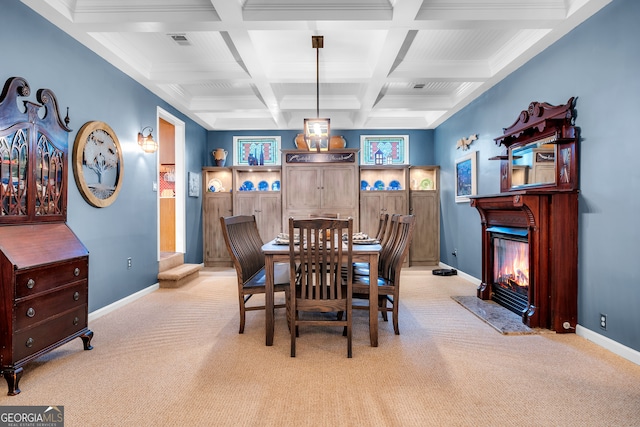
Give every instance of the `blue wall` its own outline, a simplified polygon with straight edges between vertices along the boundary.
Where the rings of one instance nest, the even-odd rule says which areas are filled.
[[[455,147],[455,140],[473,133],[479,133],[479,139],[470,148],[478,152],[478,194],[499,193],[499,162],[486,160],[502,151],[492,141],[517,119],[518,113],[534,101],[564,104],[571,96],[576,96],[576,124],[581,130],[580,154],[579,277],[579,324],[584,327],[633,349],[640,350],[640,267],[639,257],[640,227],[637,217],[640,210],[640,170],[628,162],[636,156],[638,143],[633,136],[637,130],[637,119],[640,114],[638,70],[640,66],[640,28],[637,24],[640,14],[640,2],[633,0],[616,0],[484,94],[463,110],[437,128],[435,132],[435,160],[441,165],[442,213],[441,236],[441,260],[477,278],[481,278],[481,230],[478,212],[467,204],[455,204],[453,190],[453,159],[462,155]],[[601,330],[598,321],[600,312],[607,314],[607,331]],[[454,248],[458,250],[457,260],[450,254]]]
[[[157,181],[156,154],[144,154],[137,145],[137,133],[145,126],[156,127],[158,105],[186,123],[186,166],[188,171],[200,171],[205,153],[207,132],[143,87],[64,33],[17,0],[3,0],[0,16],[0,41],[3,50],[0,59],[0,85],[13,75],[25,78],[31,87],[32,95],[28,99],[35,101],[35,92],[42,87],[54,91],[64,117],[69,106],[70,126],[73,130],[69,135],[69,155],[78,130],[86,122],[96,120],[106,122],[117,134],[124,156],[124,184],[115,202],[107,208],[94,208],[84,201],[75,184],[71,163],[68,163],[68,224],[90,252],[89,278],[89,310],[93,311],[157,283],[157,193],[152,190],[152,181]],[[187,249],[186,258],[188,262],[202,262],[201,198],[187,198]],[[133,268],[127,270],[126,257],[132,257]]]

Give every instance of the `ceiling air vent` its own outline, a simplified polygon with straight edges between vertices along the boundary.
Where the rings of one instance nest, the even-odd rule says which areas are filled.
[[[413,86],[414,89],[423,89],[425,86],[425,84],[423,83],[418,83]]]
[[[185,34],[169,34],[173,41],[182,46],[188,46],[191,44],[190,43]]]

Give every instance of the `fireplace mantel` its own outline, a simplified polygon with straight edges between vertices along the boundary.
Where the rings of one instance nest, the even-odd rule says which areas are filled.
[[[578,128],[573,126],[575,98],[570,98],[566,104],[555,106],[545,103],[533,102],[518,115],[518,119],[508,128],[503,129],[503,135],[495,140],[497,144],[505,147],[507,153],[490,159],[500,161],[500,194],[472,196],[469,203],[479,211],[482,227],[482,280],[476,295],[482,299],[493,299],[493,227],[508,227],[526,230],[529,255],[528,300],[521,315],[524,323],[530,327],[551,329],[557,332],[575,332],[577,321],[578,199]]]
[[[476,295],[482,299],[492,299],[492,271],[493,265],[491,232],[486,229],[495,226],[512,227],[526,229],[530,256],[530,271],[529,306],[522,314],[523,323],[530,327],[550,329],[559,332],[574,332],[577,320],[577,239],[578,192],[524,191],[484,196],[472,196],[470,205],[476,208],[480,214],[482,227],[482,280]]]

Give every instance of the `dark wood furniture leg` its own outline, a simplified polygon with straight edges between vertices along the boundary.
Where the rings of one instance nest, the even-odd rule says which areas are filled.
[[[369,281],[370,285],[369,296],[369,316],[370,342],[372,347],[378,347],[378,289],[377,285],[378,277],[378,254],[369,256],[369,273],[370,277]]]
[[[79,337],[82,339],[83,343],[84,350],[92,350],[93,348],[90,344],[91,340],[93,337],[94,333],[90,330],[84,334]]]
[[[265,257],[265,321],[266,346],[273,346],[274,332],[274,260],[273,255],[267,254]]]
[[[10,368],[3,371],[3,375],[7,383],[8,387],[8,391],[7,396],[14,396],[20,393],[19,382],[23,372],[23,367],[18,367],[20,368],[14,369]]]

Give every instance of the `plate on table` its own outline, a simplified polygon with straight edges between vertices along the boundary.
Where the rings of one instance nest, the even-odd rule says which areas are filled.
[[[365,191],[370,189],[369,183],[365,180],[361,180],[361,191]]]
[[[396,180],[392,180],[389,184],[389,187],[393,190],[401,190],[401,186],[400,182]]]
[[[208,181],[208,187],[209,191],[213,192],[217,192],[221,191],[222,187],[222,183],[219,179],[213,178]]]
[[[277,180],[273,182],[271,186],[272,191],[280,191],[280,187],[281,185],[279,180]]]
[[[366,239],[360,239],[358,240],[354,239],[353,242],[354,245],[369,245],[378,244],[379,242],[377,239],[373,238],[368,238]]]
[[[268,183],[268,182],[263,180],[258,183],[258,190],[261,191],[268,191],[270,187]]]
[[[289,235],[286,233],[279,233],[274,240],[274,244],[279,245],[289,245]],[[294,244],[299,244],[299,236],[295,234],[294,239]]]
[[[256,190],[252,181],[247,180],[246,182],[245,180],[240,188],[240,191],[251,191]]]
[[[385,185],[383,181],[379,180],[377,180],[374,184],[373,188],[374,187],[377,190],[383,190],[385,189]]]
[[[431,179],[427,178],[426,178],[422,180],[419,187],[420,190],[433,190],[433,182]]]

